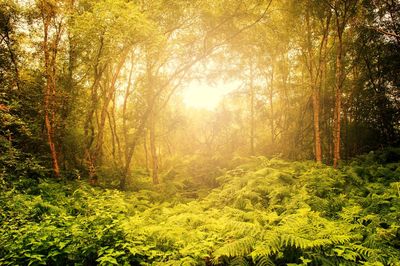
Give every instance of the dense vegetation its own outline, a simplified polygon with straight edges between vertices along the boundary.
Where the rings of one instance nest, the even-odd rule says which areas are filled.
[[[160,182],[160,177],[177,162],[193,156],[222,158],[225,162],[237,156],[274,156],[281,153],[283,159],[310,160],[337,166],[341,158],[347,160],[356,155],[389,146],[399,146],[400,98],[399,94],[400,78],[400,6],[397,1],[325,0],[244,1],[228,0],[211,1],[203,0],[190,1],[186,0],[165,1],[97,0],[0,0],[0,144],[3,150],[12,149],[11,155],[38,161],[56,177],[78,174],[94,182],[111,179],[127,190],[137,171],[149,171],[155,185]],[[224,95],[217,106],[208,110],[194,109],[187,101],[185,92],[196,80],[198,93],[189,99],[189,103],[205,102],[231,83],[237,88]],[[206,84],[216,84],[215,93],[205,91]]]
[[[108,189],[94,188],[81,181],[58,182],[51,179],[40,179],[29,184],[18,183],[18,187],[2,192],[0,198],[0,264],[9,265],[140,265],[354,265],[400,265],[400,149],[391,149],[381,153],[372,153],[358,158],[338,170],[311,162],[290,162],[279,159],[254,158],[241,161],[241,165],[214,179],[218,186],[202,197],[194,199],[187,196],[187,186],[161,187],[157,189],[142,189],[129,193]]]
[[[0,265],[377,265],[400,265],[400,0],[50,0],[0,0]]]

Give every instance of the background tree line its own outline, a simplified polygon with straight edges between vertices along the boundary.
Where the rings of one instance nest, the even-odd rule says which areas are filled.
[[[201,167],[218,168],[231,163],[235,157],[253,155],[280,155],[285,158],[298,160],[309,159],[336,166],[340,161],[371,150],[399,144],[400,114],[400,56],[400,3],[396,0],[366,1],[355,0],[247,1],[222,0],[218,1],[177,1],[77,0],[54,1],[50,0],[24,1],[0,0],[0,142],[3,174],[11,170],[32,175],[49,168],[55,177],[71,175],[88,177],[92,183],[106,180],[125,190],[140,173],[151,175],[153,185],[169,178],[182,161],[191,161],[201,182],[209,182]],[[225,97],[215,111],[197,110],[184,106],[180,92],[191,80],[200,78],[212,82],[219,79],[239,81],[242,86]]]

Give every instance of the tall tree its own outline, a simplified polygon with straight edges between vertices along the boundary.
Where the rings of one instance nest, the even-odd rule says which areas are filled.
[[[90,5],[82,5],[89,10],[76,17],[73,30],[76,34],[76,39],[83,48],[87,51],[85,55],[89,63],[83,73],[84,77],[87,70],[94,74],[89,76],[87,81],[91,83],[90,88],[90,102],[84,123],[85,154],[87,167],[91,178],[95,183],[97,178],[97,173],[96,169],[101,165],[103,154],[103,146],[106,133],[107,114],[108,114],[112,100],[116,98],[117,87],[123,76],[121,72],[126,69],[124,67],[128,62],[128,56],[135,49],[147,42],[156,42],[158,39],[157,35],[154,35],[155,31],[154,25],[146,17],[135,3],[120,0],[116,1],[105,0],[101,1],[89,1]],[[153,35],[153,40],[149,39]],[[130,159],[127,155],[125,159]]]
[[[313,118],[314,140],[314,149],[315,159],[318,163],[322,163],[322,149],[320,123],[320,94],[321,88],[320,88],[323,71],[323,66],[325,63],[327,45],[330,31],[331,10],[324,5],[318,6],[310,0],[307,0],[305,8],[306,40],[304,51],[309,78],[309,84],[312,97]],[[316,22],[315,20],[320,20]]]
[[[333,9],[335,21],[336,39],[337,40],[336,47],[336,53],[335,98],[334,118],[333,135],[333,141],[334,145],[333,154],[333,166],[336,168],[341,157],[340,155],[341,145],[341,123],[342,101],[342,96],[343,88],[346,76],[345,67],[345,58],[344,35],[345,31],[350,19],[354,16],[356,12],[356,8],[359,1],[357,0],[346,0],[342,1],[336,0],[331,4],[329,3],[330,7]]]
[[[50,150],[53,170],[56,177],[60,177],[60,169],[58,159],[56,137],[56,132],[58,124],[59,95],[57,88],[57,57],[59,52],[59,48],[64,28],[64,18],[61,12],[61,3],[48,0],[41,0],[37,2],[38,9],[40,12],[41,20],[43,28],[43,36],[42,47],[44,59],[44,72],[46,83],[45,88],[43,93],[44,97],[43,103],[44,117],[45,124],[47,135],[47,140]]]

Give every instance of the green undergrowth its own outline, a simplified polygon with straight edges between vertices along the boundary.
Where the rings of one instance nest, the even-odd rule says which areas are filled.
[[[400,265],[400,150],[392,149],[385,152],[373,153],[359,157],[338,170],[310,162],[290,162],[278,159],[253,158],[245,164],[226,172],[215,180],[219,185],[204,197],[193,200],[179,196],[185,191],[178,191],[172,199],[166,200],[157,189],[128,192],[90,187],[85,182],[44,180],[26,190],[5,189],[0,194],[0,265],[377,265]]]

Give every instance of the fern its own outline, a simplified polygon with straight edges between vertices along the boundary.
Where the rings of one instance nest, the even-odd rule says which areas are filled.
[[[228,265],[231,266],[250,266],[250,264],[246,258],[241,256],[238,256],[229,261]]]
[[[259,256],[255,258],[253,258],[253,262],[254,261],[256,266],[275,266],[275,265],[271,259],[267,256]]]
[[[363,246],[358,244],[350,244],[350,248],[355,251],[359,254],[363,256],[365,258],[371,257],[375,257],[379,254],[379,250],[366,247]]]
[[[270,255],[278,253],[281,249],[281,245],[279,236],[270,234],[269,238],[262,237],[262,241],[257,243],[254,248],[254,249],[250,254],[253,258],[253,259],[258,257],[261,256],[270,256]]]
[[[386,167],[391,173],[377,165],[365,167],[361,166],[353,171],[363,181],[364,186],[353,185],[361,182],[349,181],[347,170],[343,172],[309,162],[288,163],[278,159],[255,158],[236,170],[224,175],[224,184],[202,199],[166,202],[156,190],[143,190],[131,194],[118,191],[92,188],[83,183],[65,184],[44,182],[38,185],[43,192],[40,197],[16,192],[0,192],[0,249],[0,265],[26,265],[30,263],[41,263],[53,264],[60,261],[71,265],[76,262],[145,265],[202,265],[206,264],[239,265],[338,265],[399,265],[400,252],[398,236],[400,229],[398,182],[384,181],[381,176],[392,178],[398,173],[397,166]],[[380,181],[369,182],[370,177]]]
[[[253,237],[244,237],[244,238],[236,240],[234,240],[231,242],[224,245],[214,252],[214,256],[217,258],[224,256],[231,257],[240,256],[244,256],[248,255],[252,251],[256,241]]]

